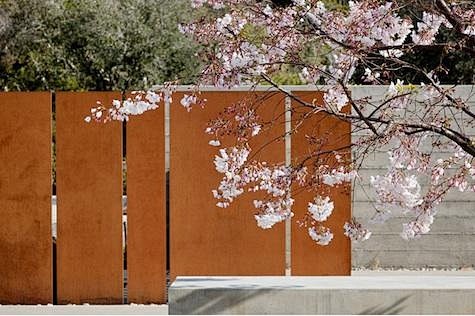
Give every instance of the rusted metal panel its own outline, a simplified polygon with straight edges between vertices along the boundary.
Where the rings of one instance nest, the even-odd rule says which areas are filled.
[[[128,301],[134,303],[166,303],[166,225],[165,192],[166,187],[165,176],[165,146],[164,123],[164,110],[163,106],[156,110],[145,113],[140,116],[131,118],[127,125],[127,194],[128,198],[127,213],[127,224],[128,228],[127,241]]]
[[[84,118],[89,112],[90,108],[99,100],[108,105],[114,100],[122,98],[119,92],[86,92],[82,93],[60,92],[56,96],[57,144],[57,217],[58,221],[57,254],[57,287],[59,304],[74,303],[116,304],[122,302],[123,282],[122,229],[122,209],[121,205],[122,189],[122,131],[120,122],[106,123],[85,123]]]
[[[218,152],[217,148],[209,145],[210,136],[204,133],[207,123],[218,115],[225,107],[246,97],[257,98],[245,92],[205,92],[201,97],[208,100],[204,108],[197,107],[189,113],[179,104],[180,94],[174,96],[175,101],[171,106],[170,134],[171,138],[170,162],[170,264],[172,281],[176,276],[191,275],[283,275],[285,271],[285,238],[284,223],[279,223],[269,230],[263,230],[256,225],[252,202],[258,195],[247,193],[237,199],[226,209],[218,208],[211,191],[218,186],[221,178],[215,169],[213,162],[214,157]],[[275,95],[263,101],[257,112],[268,121],[274,115],[282,114],[285,108],[282,95]],[[266,147],[258,154],[258,158],[274,162],[285,161],[285,152],[284,139],[279,140]],[[282,115],[272,130],[264,132],[255,139],[254,150],[271,139],[285,134]],[[223,142],[227,145],[232,145],[232,138]]]
[[[0,115],[3,119],[0,128],[0,206],[0,304],[44,304],[52,302],[52,245],[51,220],[51,93],[47,92],[30,93],[16,92],[0,93]]]
[[[291,230],[291,259],[292,275],[300,276],[305,275],[351,275],[351,244],[348,238],[343,235],[343,224],[351,218],[351,189],[349,185],[341,188],[332,188],[329,194],[334,203],[334,209],[332,215],[322,224],[332,230],[334,237],[329,246],[321,246],[315,243],[309,236],[305,227],[300,227],[298,221],[303,219],[308,207],[308,202],[312,202],[317,192],[306,190],[300,190],[296,186],[294,192],[300,191],[294,196],[295,202],[293,208],[295,214]],[[315,114],[298,128],[298,132],[292,136],[292,147],[291,154],[293,163],[299,163],[309,152],[310,148],[307,136],[317,136],[327,140],[322,150],[332,150],[351,145],[350,124],[324,114]],[[323,92],[298,92],[295,94],[308,102],[315,102],[323,105]],[[302,117],[308,110],[301,108],[297,103],[293,102],[292,122],[294,127],[298,124]],[[315,169],[309,168],[310,173]],[[328,159],[332,160],[334,158],[329,156]]]

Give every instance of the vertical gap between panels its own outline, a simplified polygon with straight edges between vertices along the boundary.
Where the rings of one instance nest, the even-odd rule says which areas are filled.
[[[126,304],[128,303],[128,284],[127,261],[127,231],[128,227],[127,220],[127,207],[128,203],[127,196],[127,137],[127,125],[125,121],[122,124],[122,164],[122,197],[121,195],[122,203],[122,238],[123,242],[122,246],[123,262],[123,303]],[[126,97],[125,92],[122,92],[122,101],[124,101]]]
[[[51,200],[51,216],[52,260],[52,279],[53,291],[52,296],[53,304],[57,304],[57,250],[56,246],[57,234],[57,210],[56,187],[56,95],[53,90],[51,93],[51,185],[52,183],[51,192],[52,193]]]
[[[165,154],[165,168],[166,176],[165,191],[165,195],[166,203],[165,201],[166,223],[166,272],[167,274],[166,279],[166,283],[167,289],[166,293],[168,293],[168,289],[170,285],[170,200],[170,187],[169,183],[170,179],[170,102],[166,101],[164,104],[164,124],[165,148],[164,147]]]
[[[291,166],[291,127],[292,129],[291,122],[291,100],[289,96],[286,96],[285,99],[285,158],[286,166]],[[290,277],[291,273],[291,218],[288,218],[285,223],[285,258],[286,266],[285,275]]]

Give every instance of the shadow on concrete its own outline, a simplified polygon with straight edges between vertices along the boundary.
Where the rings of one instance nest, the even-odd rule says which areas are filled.
[[[387,306],[381,305],[382,304],[366,309],[359,313],[359,315],[393,315],[398,314],[404,310],[406,305],[402,304],[409,299],[410,295],[402,297],[395,302],[394,303]]]
[[[259,296],[264,295],[270,292],[274,292],[275,294],[276,289],[255,289],[253,290],[249,288],[241,288],[228,291],[222,291],[222,289],[209,289],[203,290],[199,289],[193,290],[187,294],[172,302],[169,302],[169,314],[222,314],[225,310],[227,311],[234,306],[239,305],[245,306],[247,304],[241,304],[250,299],[254,299]],[[246,309],[235,311],[239,314],[246,314]],[[190,296],[193,303],[191,309],[186,307],[190,302]]]
[[[280,290],[293,289],[304,286],[288,285],[274,285],[271,287],[262,288],[262,284],[242,284],[232,282],[240,279],[238,278],[229,277],[219,278],[201,278],[197,280],[205,282],[210,281],[214,283],[206,286],[200,285],[198,281],[193,285],[195,278],[186,278],[181,277],[179,281],[183,282],[180,287],[176,285],[169,290],[176,291],[174,294],[179,294],[169,301],[169,314],[221,314],[225,313],[242,314],[266,314],[267,302],[272,305],[272,300],[278,299]],[[386,297],[385,301],[378,304],[375,300],[373,307],[369,301],[365,305],[368,307],[359,312],[358,309],[352,310],[350,314],[367,315],[392,315],[404,313],[411,304],[409,300],[412,296],[401,293],[395,297],[391,294],[392,298]],[[343,310],[337,307],[333,308],[324,304],[323,310],[330,309],[326,311],[330,313]],[[281,305],[283,313],[290,311],[285,305]],[[267,295],[269,299],[263,300],[260,296]],[[317,299],[314,304],[329,303],[325,302],[321,302]],[[312,312],[323,309],[316,308]],[[224,287],[227,291],[222,291]],[[222,281],[223,287],[220,284]]]

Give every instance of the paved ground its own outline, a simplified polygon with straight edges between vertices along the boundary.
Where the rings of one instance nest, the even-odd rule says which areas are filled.
[[[7,315],[11,314],[22,315],[26,314],[39,315],[90,315],[94,314],[105,315],[131,315],[135,314],[154,315],[168,315],[168,305],[55,305],[57,306],[49,305],[0,305],[0,315]]]

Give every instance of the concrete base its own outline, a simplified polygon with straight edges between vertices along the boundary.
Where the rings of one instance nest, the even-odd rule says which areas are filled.
[[[475,275],[425,275],[421,276],[409,275],[393,275],[337,277],[178,277],[169,290],[169,314],[176,314],[475,314]]]

